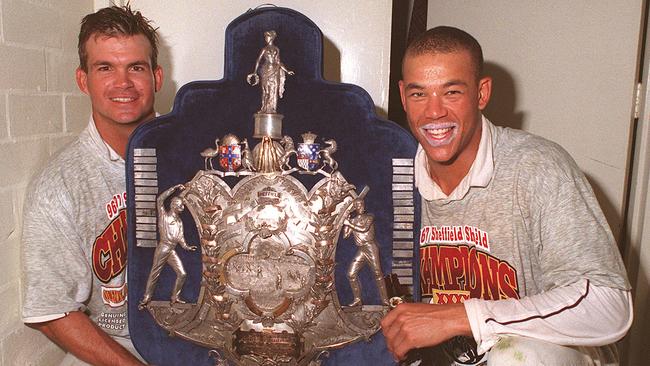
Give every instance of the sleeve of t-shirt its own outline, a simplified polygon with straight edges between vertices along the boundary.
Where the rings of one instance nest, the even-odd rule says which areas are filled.
[[[82,250],[81,240],[75,220],[72,200],[65,190],[65,184],[57,184],[56,177],[48,176],[35,180],[28,192],[24,208],[23,236],[22,241],[23,293],[24,298],[22,312],[23,321],[29,323],[55,319],[64,315],[68,312],[83,309],[91,287],[91,269]]]
[[[631,326],[633,316],[631,291],[592,285],[587,279],[572,284],[520,299],[489,300],[469,299],[464,302],[465,309],[469,319],[472,332],[481,353],[488,351],[499,339],[503,335],[518,335],[567,346],[600,346],[613,343],[622,338]]]
[[[545,291],[585,279],[589,279],[593,285],[611,287],[626,290],[630,289],[623,263],[612,233],[589,183],[573,159],[559,146],[551,145],[537,153],[543,157],[523,159],[520,164],[517,188],[518,203],[520,211],[525,212],[525,219],[531,244],[535,246],[535,258],[544,275],[537,279],[539,291]]]

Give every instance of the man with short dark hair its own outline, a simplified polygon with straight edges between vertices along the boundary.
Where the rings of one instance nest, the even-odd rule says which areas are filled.
[[[577,365],[617,365],[618,357],[613,343],[623,337],[631,325],[632,311],[630,288],[618,249],[589,184],[573,160],[559,145],[522,131],[497,127],[481,115],[491,96],[492,79],[483,75],[483,59],[480,45],[472,36],[459,29],[444,26],[428,30],[409,46],[403,60],[403,78],[399,85],[410,128],[420,144],[415,160],[416,185],[422,197],[422,228],[419,239],[421,294],[432,304],[400,304],[384,318],[382,326],[389,350],[399,359],[404,359],[409,351],[469,337],[476,341],[478,354],[488,352],[484,357],[472,357],[472,352],[456,355],[446,361],[436,360],[440,365],[472,359],[473,364],[504,365],[520,364]]]
[[[22,314],[24,322],[43,333],[67,351],[63,365],[142,365],[130,340],[127,320],[126,247],[126,223],[125,156],[128,139],[135,128],[154,117],[154,95],[162,86],[163,70],[157,63],[157,34],[149,21],[128,6],[111,6],[83,18],[78,44],[80,65],[76,72],[78,87],[91,98],[92,114],[88,126],[78,138],[53,158],[31,182],[25,204],[23,240],[24,297]]]

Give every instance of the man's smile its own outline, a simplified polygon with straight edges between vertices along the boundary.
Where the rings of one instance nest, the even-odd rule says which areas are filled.
[[[457,124],[452,122],[446,122],[444,123],[432,123],[425,125],[420,128],[422,134],[426,139],[429,144],[434,147],[439,146],[445,145],[450,143],[456,135],[457,129]]]

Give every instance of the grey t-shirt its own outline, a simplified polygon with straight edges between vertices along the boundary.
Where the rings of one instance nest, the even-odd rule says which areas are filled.
[[[49,161],[43,169],[31,182],[25,202],[23,241],[24,298],[22,314],[24,322],[42,322],[55,315],[83,309],[95,323],[108,334],[119,337],[128,337],[127,312],[126,261],[127,257],[126,218],[125,163],[101,140],[92,120],[89,125],[74,142]]]
[[[479,298],[493,300],[524,297],[586,278],[596,285],[625,289],[630,289],[621,258],[611,232],[588,182],[571,157],[558,145],[539,137],[518,130],[496,127],[492,136],[494,169],[492,178],[486,187],[472,187],[461,200],[444,200],[422,201],[423,230],[420,237],[422,296],[429,297],[436,303],[457,302],[463,298]]]

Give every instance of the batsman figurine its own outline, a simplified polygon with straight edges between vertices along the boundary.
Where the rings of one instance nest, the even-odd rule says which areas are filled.
[[[188,245],[185,240],[184,235],[183,225],[180,214],[185,208],[182,197],[175,196],[170,201],[170,208],[167,210],[164,205],[167,198],[177,191],[181,191],[185,188],[182,184],[178,184],[161,193],[157,199],[158,221],[158,227],[160,238],[154,254],[152,267],[146,285],[146,289],[143,297],[139,305],[143,307],[150,302],[161,272],[165,264],[169,264],[176,274],[176,279],[171,297],[171,303],[183,303],[180,297],[180,293],[186,278],[187,274],[181,261],[175,250],[177,243],[184,249],[190,251],[195,251],[198,247]]]
[[[352,303],[348,306],[358,306],[362,304],[361,299],[361,286],[357,275],[366,263],[370,266],[383,304],[388,306],[388,296],[380,262],[380,255],[375,236],[374,215],[365,212],[365,205],[362,198],[358,198],[353,201],[353,207],[356,213],[355,217],[344,220],[343,237],[348,238],[352,233],[358,251],[350,266],[347,274],[354,297]]]

